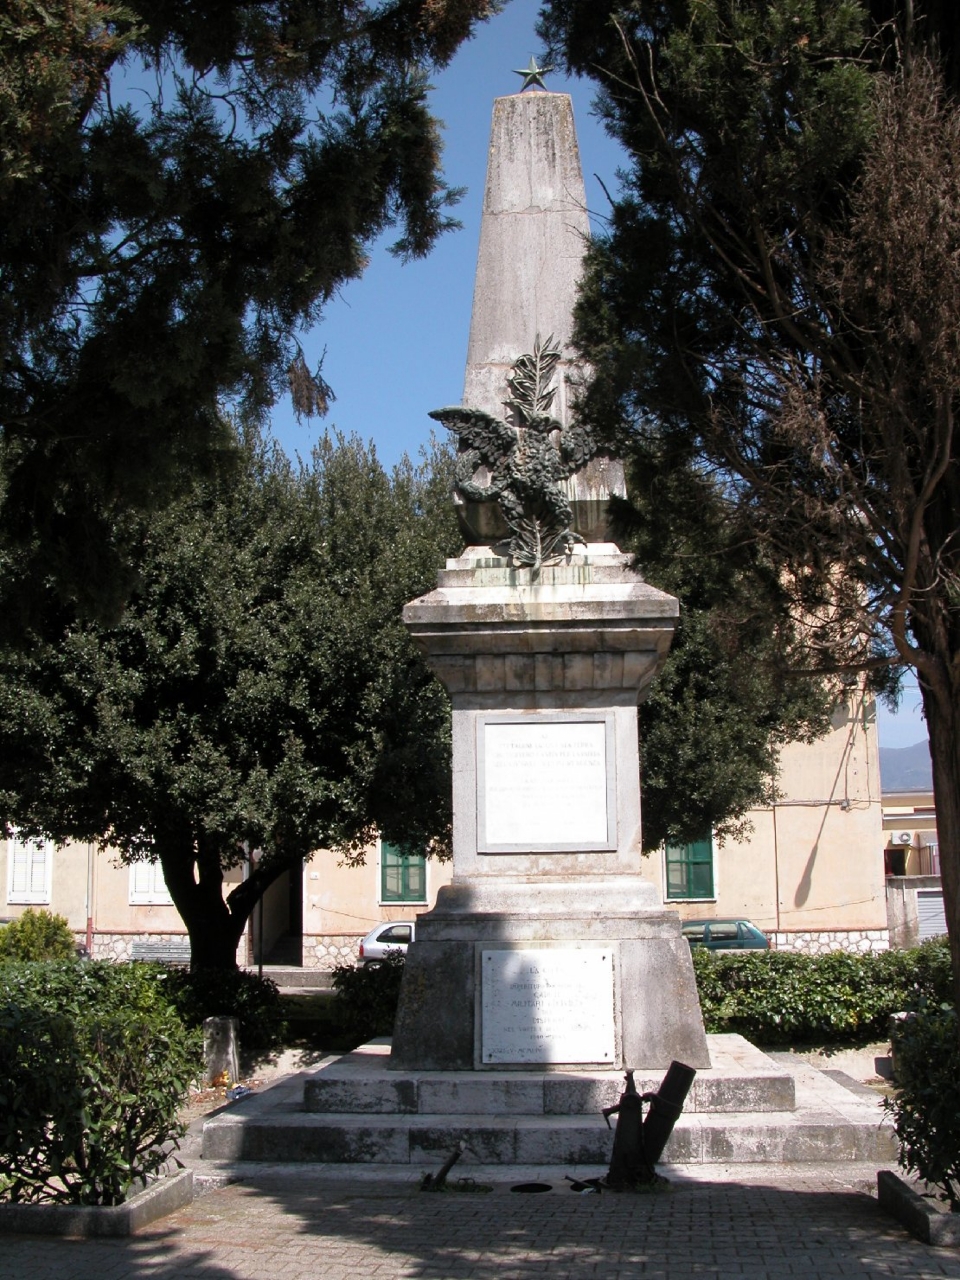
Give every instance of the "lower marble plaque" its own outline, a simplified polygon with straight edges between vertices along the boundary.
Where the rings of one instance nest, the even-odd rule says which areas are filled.
[[[614,974],[611,948],[547,948],[534,950],[485,950],[481,952],[481,1061],[482,1065],[508,1064],[559,1064],[616,1063],[616,1030],[614,1014]]]

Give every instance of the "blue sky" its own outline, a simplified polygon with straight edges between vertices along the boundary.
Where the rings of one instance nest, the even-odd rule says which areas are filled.
[[[391,236],[375,247],[365,276],[345,287],[315,329],[303,341],[308,363],[312,368],[326,349],[323,372],[338,398],[323,423],[299,424],[287,404],[278,405],[272,418],[272,431],[290,455],[308,453],[319,434],[332,429],[373,441],[382,462],[391,466],[406,452],[414,458],[434,427],[427,411],[461,401],[492,105],[495,97],[516,92],[523,81],[512,72],[543,52],[534,32],[538,0],[511,0],[504,12],[485,24],[445,71],[434,77],[433,110],[444,123],[446,177],[450,185],[468,189],[455,213],[464,227],[445,236],[426,260],[401,265],[386,252]],[[607,203],[604,187],[614,193],[623,153],[591,113],[592,86],[554,74],[546,79],[548,88],[572,95],[589,209],[594,226],[601,225]],[[881,746],[908,746],[927,737],[915,683],[906,686],[897,715],[878,709]]]
[[[880,745],[887,747],[905,747],[926,740],[928,736],[925,722],[921,713],[920,695],[915,679],[911,677],[905,684],[900,706],[896,714],[886,711],[882,706],[878,706],[878,722]]]

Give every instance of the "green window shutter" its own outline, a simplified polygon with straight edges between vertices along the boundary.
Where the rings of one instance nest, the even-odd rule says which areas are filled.
[[[396,847],[382,842],[381,847],[381,902],[426,902],[426,865],[425,856],[421,854],[405,854]]]
[[[666,898],[671,899],[691,899],[712,898],[714,894],[712,838],[708,838],[680,846],[666,846]]]

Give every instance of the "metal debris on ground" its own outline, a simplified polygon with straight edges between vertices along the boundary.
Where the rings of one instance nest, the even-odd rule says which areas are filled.
[[[420,1190],[430,1192],[450,1192],[481,1193],[490,1192],[494,1189],[491,1185],[479,1183],[470,1176],[459,1177],[453,1184],[447,1181],[450,1170],[467,1148],[466,1141],[460,1140],[437,1174],[426,1173],[421,1180]]]
[[[454,1164],[458,1161],[466,1148],[466,1143],[461,1139],[435,1176],[429,1172],[425,1174],[421,1182],[421,1191],[439,1191],[444,1189],[447,1177]]]

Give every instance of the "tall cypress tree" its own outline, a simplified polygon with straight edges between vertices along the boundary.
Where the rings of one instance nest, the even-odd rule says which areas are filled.
[[[585,413],[630,454],[639,483],[667,472],[709,486],[711,502],[683,510],[687,544],[708,558],[718,547],[710,522],[718,505],[731,544],[749,547],[776,574],[769,600],[790,635],[793,664],[825,676],[854,671],[879,677],[908,665],[917,671],[931,743],[945,905],[960,999],[960,486],[954,420],[960,404],[960,124],[956,6],[852,0],[642,0],[635,4],[548,5],[544,29],[571,69],[597,77],[603,116],[631,155],[607,234],[594,248],[580,309],[579,340],[598,373]]]
[[[184,470],[210,470],[230,444],[220,428],[222,404],[242,401],[245,413],[262,414],[290,385],[299,412],[323,412],[330,393],[319,371],[307,369],[296,339],[341,285],[362,272],[371,241],[396,226],[398,255],[422,256],[447,225],[452,193],[442,181],[438,126],[428,110],[426,75],[444,64],[495,3],[490,0],[385,0],[381,3],[287,0],[282,4],[220,0],[9,0],[0,16],[0,561],[17,578],[2,611],[8,633],[16,638],[18,621],[48,586],[104,615],[120,604],[130,583],[122,515],[156,507],[171,496]]]

